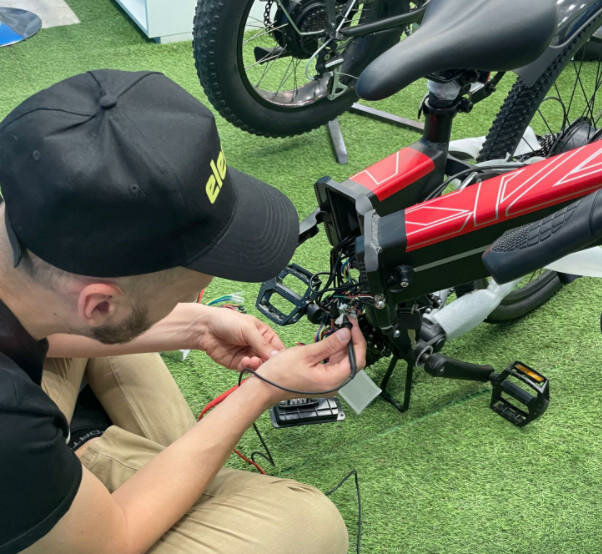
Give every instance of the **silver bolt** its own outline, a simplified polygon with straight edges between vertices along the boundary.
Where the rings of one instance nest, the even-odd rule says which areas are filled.
[[[381,310],[385,308],[386,307],[386,303],[383,297],[381,296],[375,296],[374,299],[375,308],[379,310]]]
[[[400,329],[399,331],[398,329],[394,331],[393,336],[395,338],[399,338],[401,335]]]
[[[403,288],[407,288],[409,285],[410,284],[409,281],[405,280],[404,280],[400,282],[400,286]]]

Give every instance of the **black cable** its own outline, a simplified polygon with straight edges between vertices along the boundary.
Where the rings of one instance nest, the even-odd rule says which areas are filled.
[[[453,180],[467,174],[474,172],[476,173],[485,172],[489,170],[504,170],[508,171],[521,168],[525,166],[525,164],[508,164],[503,166],[502,165],[498,166],[493,165],[480,167],[471,167],[454,174],[447,179],[439,186],[435,190],[429,194],[425,200],[429,200],[439,196]]]
[[[330,496],[344,484],[347,479],[353,475],[355,480],[356,490],[358,506],[358,526],[356,546],[356,550],[357,554],[360,554],[360,550],[362,527],[362,512],[361,497],[359,485],[359,480],[357,470],[353,469],[332,489],[324,493],[326,496]]]
[[[282,386],[266,378],[249,368],[244,368],[241,373],[248,373],[264,382],[269,384],[281,390],[302,396],[312,396],[323,395],[336,392],[350,382],[354,378],[357,373],[357,366],[355,354],[351,339],[347,346],[347,350],[350,363],[350,377],[342,384],[332,389],[321,391],[300,391]]]
[[[273,466],[275,466],[275,462],[268,447],[257,426],[256,423],[253,423],[253,427],[260,441],[263,448],[264,448],[265,452],[257,451],[251,452],[250,459],[255,462],[254,456],[260,456],[270,463]]]
[[[275,462],[268,447],[259,430],[255,422],[254,422],[252,426],[258,437],[265,451],[265,453],[259,451],[255,451],[250,454],[250,459],[255,463],[255,456],[261,456],[273,466],[275,466]],[[242,382],[242,378],[244,373],[244,371],[239,374],[238,382],[238,386],[240,386]]]

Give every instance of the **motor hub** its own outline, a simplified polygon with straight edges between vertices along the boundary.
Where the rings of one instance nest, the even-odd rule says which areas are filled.
[[[602,129],[598,130],[592,125],[590,120],[586,118],[579,118],[570,125],[561,133],[554,137],[553,145],[549,151],[549,155],[556,155],[590,143],[600,138]]]
[[[275,30],[271,32],[278,44],[292,56],[299,59],[306,59],[311,57],[319,47],[319,39],[322,35],[301,36],[290,23],[288,18],[281,6],[279,5],[271,25]],[[325,30],[327,26],[328,20],[325,4],[323,0],[289,0],[282,3],[297,28],[302,32],[307,32]],[[266,14],[268,13],[272,2],[268,2],[266,6]],[[340,0],[337,6],[340,10]]]

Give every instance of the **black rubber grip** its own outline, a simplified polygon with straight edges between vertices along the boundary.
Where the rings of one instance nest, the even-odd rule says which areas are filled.
[[[602,188],[538,221],[506,232],[485,251],[482,257],[485,267],[498,283],[505,283],[529,273],[569,254],[599,243],[602,239]]]

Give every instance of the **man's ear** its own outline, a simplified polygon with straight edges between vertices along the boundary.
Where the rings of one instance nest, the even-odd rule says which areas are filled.
[[[114,318],[116,313],[121,307],[122,303],[123,293],[117,285],[109,283],[92,283],[82,288],[78,297],[78,315],[91,327],[97,327],[105,324]]]

